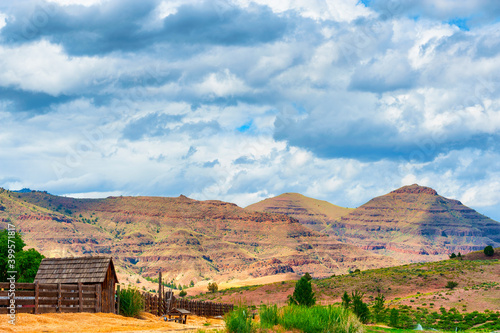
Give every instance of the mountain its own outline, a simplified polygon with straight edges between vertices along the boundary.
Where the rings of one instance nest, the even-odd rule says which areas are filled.
[[[119,268],[154,278],[161,269],[166,279],[187,285],[192,280],[196,282],[209,279],[224,281],[257,277],[292,272],[300,274],[309,272],[317,278],[346,272],[350,270],[392,266],[398,263],[396,260],[368,252],[352,245],[343,244],[322,233],[317,232],[302,225],[295,219],[288,216],[249,211],[230,203],[213,200],[199,201],[182,196],[174,198],[156,197],[111,197],[104,199],[76,199],[51,195],[45,192],[16,193],[0,189],[0,228],[5,228],[8,221],[12,222],[23,234],[27,244],[40,250],[44,255],[53,257],[106,254],[114,257]]]
[[[285,193],[275,197],[266,199],[246,207],[245,209],[255,211],[287,215],[297,219],[303,224],[317,231],[320,231],[326,228],[341,217],[346,215],[353,210],[351,209],[334,205],[328,202],[307,197],[298,193]]]
[[[342,217],[325,231],[339,240],[382,254],[390,255],[398,259],[411,262],[437,260],[445,257],[452,252],[468,253],[472,251],[481,250],[487,245],[500,246],[500,223],[480,214],[456,200],[444,198],[431,188],[415,184],[400,188],[382,196],[377,197]]]

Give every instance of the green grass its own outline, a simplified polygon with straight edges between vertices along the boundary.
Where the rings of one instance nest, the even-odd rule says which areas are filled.
[[[329,306],[317,306],[309,307],[292,305],[279,308],[275,305],[269,306],[262,306],[259,311],[260,319],[260,326],[251,320],[252,316],[247,307],[240,307],[225,316],[226,327],[228,332],[241,333],[245,333],[267,331],[277,325],[281,326],[280,330],[299,330],[303,332],[312,333],[334,332],[339,333],[363,333],[363,326],[356,316],[352,312],[341,307]]]
[[[311,333],[333,332],[340,333],[363,333],[363,326],[356,316],[352,312],[341,307],[329,306],[318,306],[308,307],[291,305],[282,308],[280,312],[279,321],[280,325],[287,329],[298,329],[304,332]]]
[[[246,306],[241,306],[232,311],[228,313],[224,316],[224,320],[226,324],[226,328],[228,332],[233,333],[249,333],[253,332],[255,328],[252,320],[252,316],[249,310]]]

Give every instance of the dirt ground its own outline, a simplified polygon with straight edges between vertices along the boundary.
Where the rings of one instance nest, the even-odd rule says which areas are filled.
[[[157,332],[195,332],[199,329],[207,330],[224,328],[224,323],[222,319],[210,318],[194,316],[188,316],[187,325],[171,322],[165,322],[162,317],[158,317],[147,313],[142,313],[140,319],[134,318],[129,318],[117,315],[105,313],[81,313],[73,314],[69,313],[55,314],[41,314],[37,315],[21,313],[17,315],[16,325],[9,324],[7,315],[0,316],[0,332],[47,333],[68,333],[121,332],[127,333],[138,332],[144,333]]]

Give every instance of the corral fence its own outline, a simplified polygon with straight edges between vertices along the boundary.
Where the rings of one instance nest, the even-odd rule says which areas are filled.
[[[144,311],[159,316],[165,315],[175,308],[188,310],[193,314],[200,316],[222,316],[226,313],[232,311],[235,305],[205,301],[186,300],[182,298],[178,299],[174,296],[172,290],[165,291],[164,286],[162,283],[161,271],[159,275],[158,295],[153,295],[149,293],[143,293]]]
[[[228,304],[205,301],[199,301],[183,299],[174,297],[171,291],[167,291],[161,297],[147,293],[143,293],[144,307],[144,311],[160,316],[168,313],[171,309],[176,308],[184,309],[189,311],[193,314],[200,316],[222,316],[226,313],[231,311],[235,308],[232,304]]]
[[[15,283],[15,291],[10,291],[10,282],[0,282],[0,314],[8,314],[14,306],[16,313],[28,313],[37,314],[48,313],[101,312],[101,286],[97,284],[95,285],[85,285],[81,283],[75,284],[41,284],[37,282],[33,283]]]

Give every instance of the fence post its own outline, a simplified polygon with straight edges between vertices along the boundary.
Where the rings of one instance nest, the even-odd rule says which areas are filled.
[[[57,305],[57,310],[56,310],[59,314],[62,311],[61,306],[62,300],[61,287],[61,283],[58,283],[58,288]]]
[[[96,284],[96,289],[95,294],[96,292],[95,299],[95,311],[96,313],[101,312],[101,286],[100,284]]]
[[[37,280],[35,283],[35,304],[34,313],[37,314],[38,314],[39,300],[39,284]]]
[[[116,314],[120,315],[119,314],[120,310],[120,286],[118,283],[116,292],[117,296],[117,301]]]
[[[159,277],[158,282],[159,280],[158,291],[158,311],[157,315],[160,316],[161,316],[161,310],[162,292],[162,274],[160,269],[159,273]]]
[[[83,312],[83,292],[82,283],[80,282],[78,282],[78,286],[79,302],[79,312]]]

